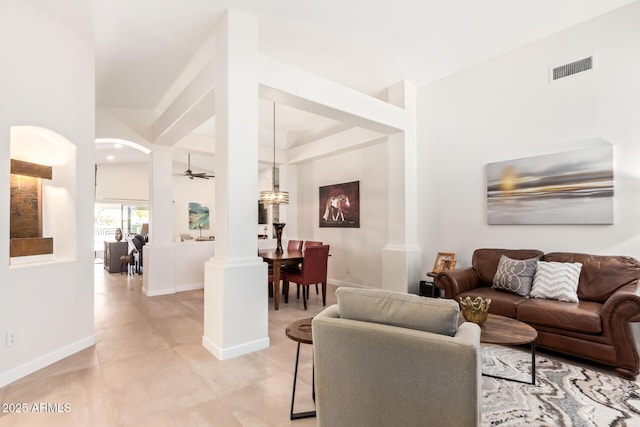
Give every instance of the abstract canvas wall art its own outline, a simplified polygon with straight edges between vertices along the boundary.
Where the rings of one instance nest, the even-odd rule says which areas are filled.
[[[487,215],[489,224],[613,224],[613,207],[614,185],[613,162],[613,146],[607,143],[594,147],[559,153],[493,163],[487,164]]]
[[[201,205],[200,203],[193,202],[189,202],[189,229],[193,230],[202,229],[209,229],[209,208]]]

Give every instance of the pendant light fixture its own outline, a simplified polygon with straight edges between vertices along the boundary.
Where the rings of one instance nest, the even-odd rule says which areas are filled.
[[[288,192],[282,191],[279,190],[279,174],[276,167],[275,158],[276,120],[275,113],[276,112],[275,101],[273,104],[273,156],[272,179],[273,186],[271,191],[260,191],[260,200],[265,204],[274,204],[276,205],[289,203],[289,196]]]

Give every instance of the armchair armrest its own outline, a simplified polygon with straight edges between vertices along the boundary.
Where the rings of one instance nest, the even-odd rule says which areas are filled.
[[[616,351],[617,365],[616,369],[622,378],[634,378],[638,374],[640,363],[639,357],[640,349],[640,324],[631,324],[635,322],[640,322],[640,288],[637,282],[623,286],[615,291],[605,302],[602,307],[601,316],[603,324],[603,335],[610,337]]]
[[[462,269],[443,271],[436,276],[435,281],[436,286],[445,292],[445,298],[453,299],[460,293],[478,287],[479,283],[479,278],[475,270],[471,267]]]

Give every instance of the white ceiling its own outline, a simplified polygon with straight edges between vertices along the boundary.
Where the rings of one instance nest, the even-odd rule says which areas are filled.
[[[629,3],[634,0],[344,0],[339,1],[256,0],[24,0],[63,22],[79,33],[94,40],[96,49],[96,103],[143,135],[148,134],[148,128],[185,84],[186,65],[197,63],[199,49],[211,42],[214,28],[221,11],[229,7],[258,17],[259,26],[259,48],[263,54],[376,97],[388,86],[402,80],[409,80],[418,87]],[[277,140],[286,140],[289,147],[341,127],[339,123],[284,106],[278,106]],[[265,100],[260,107],[260,144],[273,144],[272,104]],[[214,122],[210,120],[198,129],[194,141],[205,141],[213,135]],[[105,144],[97,153],[97,162],[104,162],[108,151]],[[182,145],[187,149],[198,148],[198,142]],[[134,153],[129,153],[128,159],[137,159]]]

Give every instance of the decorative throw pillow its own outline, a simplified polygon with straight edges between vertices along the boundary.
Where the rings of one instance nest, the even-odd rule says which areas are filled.
[[[523,260],[518,260],[512,259],[502,254],[494,277],[492,288],[513,293],[528,298],[530,293],[534,276],[538,262],[538,258],[534,258]]]
[[[580,263],[558,262],[549,262],[539,261],[534,277],[530,297],[537,298],[552,299],[569,302],[578,302],[577,290],[582,264]]]

